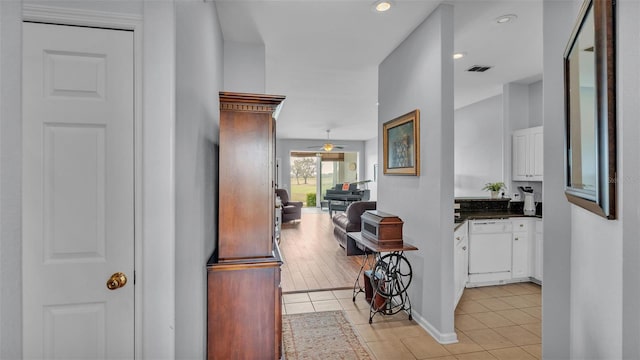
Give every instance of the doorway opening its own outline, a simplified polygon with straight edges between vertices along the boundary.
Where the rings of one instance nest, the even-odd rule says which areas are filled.
[[[302,201],[304,207],[311,208],[315,207],[320,208],[326,208],[324,201],[324,197],[328,189],[333,189],[336,185],[348,182],[358,182],[357,165],[358,152],[325,152],[321,153],[313,152],[295,151],[290,153],[290,165],[291,171],[290,178],[291,190],[290,198],[294,201]]]

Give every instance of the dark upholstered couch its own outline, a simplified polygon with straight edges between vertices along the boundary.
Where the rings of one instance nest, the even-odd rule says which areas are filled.
[[[293,201],[289,201],[288,191],[284,189],[275,189],[276,195],[280,197],[282,204],[282,222],[286,222],[301,219],[301,211],[303,204],[302,202]]]
[[[334,237],[342,247],[346,249],[347,236],[347,232],[357,232],[361,231],[361,215],[367,210],[376,210],[376,201],[358,201],[352,203],[346,208],[345,212],[338,213],[332,217],[332,219],[334,226]]]

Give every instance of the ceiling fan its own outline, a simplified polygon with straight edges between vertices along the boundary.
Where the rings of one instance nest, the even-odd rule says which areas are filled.
[[[326,129],[327,135],[327,141],[322,145],[317,146],[313,146],[307,147],[311,149],[316,149],[323,150],[327,152],[329,152],[335,149],[345,149],[343,148],[347,146],[345,145],[339,144],[335,144],[330,141],[330,129]]]

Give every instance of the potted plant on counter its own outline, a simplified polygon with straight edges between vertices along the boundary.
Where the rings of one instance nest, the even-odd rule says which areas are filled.
[[[484,188],[482,190],[490,191],[491,193],[491,198],[499,198],[500,196],[500,191],[504,189],[505,189],[505,184],[502,182],[496,182],[492,183],[486,183]]]

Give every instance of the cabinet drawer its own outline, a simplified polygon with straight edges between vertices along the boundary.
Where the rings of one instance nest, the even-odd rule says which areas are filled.
[[[513,232],[528,232],[531,227],[531,220],[529,219],[513,219],[511,220],[512,222]]]

